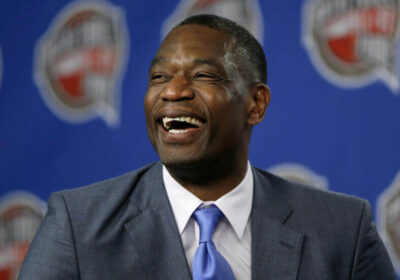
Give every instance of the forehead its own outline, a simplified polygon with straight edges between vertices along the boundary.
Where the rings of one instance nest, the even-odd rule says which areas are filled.
[[[231,43],[231,36],[223,31],[213,29],[199,25],[184,25],[186,26],[179,27],[172,31],[168,35],[161,45],[155,57],[155,62],[176,61],[185,62],[185,59],[190,60],[198,59],[209,60],[223,60],[227,50],[228,50]]]

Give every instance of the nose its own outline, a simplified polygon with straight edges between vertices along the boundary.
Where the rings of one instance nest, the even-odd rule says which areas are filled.
[[[161,93],[161,98],[166,101],[170,101],[189,100],[194,98],[194,92],[191,86],[191,83],[184,77],[180,75],[177,75],[171,79]]]

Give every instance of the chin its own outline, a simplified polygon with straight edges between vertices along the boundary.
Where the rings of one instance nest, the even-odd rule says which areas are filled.
[[[172,155],[160,155],[160,158],[163,164],[167,167],[173,169],[187,169],[200,168],[209,165],[209,164],[215,160],[212,160],[214,159],[195,156],[190,156],[186,154],[182,156],[179,156],[176,154]]]
[[[161,161],[166,167],[171,168],[188,168],[193,167],[199,165],[199,162],[195,160],[191,159],[181,158],[172,157],[174,158],[168,157],[161,157]]]

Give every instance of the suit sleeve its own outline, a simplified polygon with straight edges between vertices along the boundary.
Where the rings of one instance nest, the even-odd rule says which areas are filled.
[[[51,195],[48,204],[48,211],[29,249],[19,274],[19,280],[70,280],[79,279],[78,272],[78,266],[74,244],[74,240],[68,210],[63,196],[59,193],[55,193]]]
[[[385,247],[377,232],[376,226],[371,219],[371,205],[365,200],[361,218],[359,230],[358,242],[355,255],[352,280],[370,280],[374,279],[387,280],[395,280],[397,279],[391,262]]]

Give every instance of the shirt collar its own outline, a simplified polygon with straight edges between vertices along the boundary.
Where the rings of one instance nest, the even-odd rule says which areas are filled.
[[[228,193],[221,197],[216,201],[211,203],[215,204],[224,214],[234,230],[239,239],[241,239],[248,221],[252,207],[253,189],[253,175],[249,161],[248,163],[246,174],[241,183]],[[186,189],[175,180],[169,173],[165,166],[163,166],[163,179],[171,206],[175,217],[180,235],[184,230],[186,226],[193,213],[201,204],[210,204],[210,202],[204,202]]]

